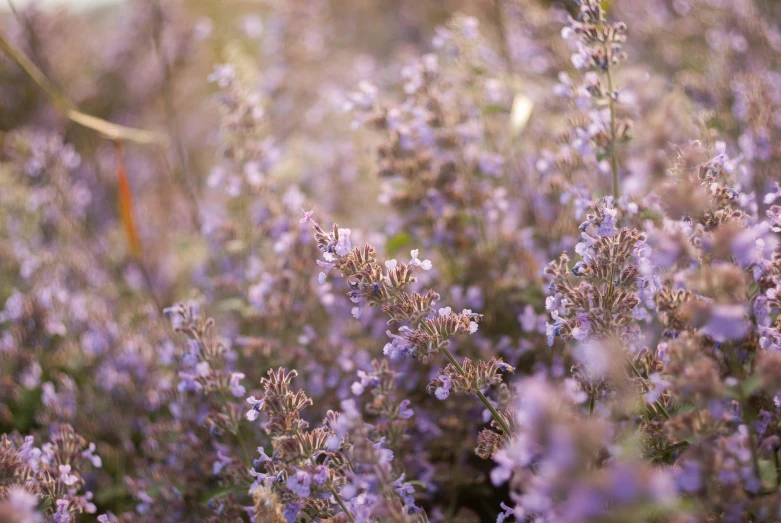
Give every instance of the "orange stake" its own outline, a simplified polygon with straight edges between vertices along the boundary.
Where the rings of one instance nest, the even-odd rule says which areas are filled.
[[[133,202],[132,193],[127,175],[124,154],[124,149],[122,144],[119,140],[115,141],[118,182],[118,206],[119,214],[123,224],[131,254],[136,259],[140,259],[141,255],[141,246],[137,231],[133,213]]]

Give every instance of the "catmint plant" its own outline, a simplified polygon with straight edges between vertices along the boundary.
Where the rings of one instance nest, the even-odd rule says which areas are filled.
[[[589,111],[583,125],[577,124],[578,139],[583,142],[582,148],[592,147],[596,153],[596,160],[608,159],[612,175],[612,193],[615,200],[621,196],[617,145],[628,138],[630,122],[616,115],[620,92],[615,84],[615,68],[627,58],[622,48],[626,38],[626,25],[621,22],[609,22],[602,4],[597,0],[583,0],[577,2],[577,18],[570,19],[570,24],[562,30],[562,37],[573,42],[574,52],[571,57],[572,65],[578,70],[585,71],[582,85],[576,87],[565,73],[561,73],[559,91],[571,98],[577,109]]]
[[[413,275],[415,269],[432,270],[431,261],[418,259],[418,250],[412,250],[409,264],[401,263],[394,259],[385,262],[385,270],[378,264],[374,247],[367,243],[362,249],[351,245],[349,229],[341,229],[334,225],[332,233],[326,233],[312,218],[312,211],[304,213],[302,221],[311,224],[315,238],[325,261],[317,260],[319,264],[329,271],[335,269],[347,280],[350,290],[347,294],[356,305],[354,315],[359,315],[362,305],[378,306],[391,317],[389,323],[404,323],[396,333],[386,331],[391,340],[382,350],[388,358],[409,357],[426,362],[438,352],[443,352],[450,362],[428,386],[428,391],[436,391],[437,399],[446,399],[455,384],[454,392],[474,392],[490,411],[495,421],[505,434],[511,433],[506,421],[480,390],[501,383],[500,371],[513,372],[513,368],[497,359],[475,365],[465,359],[462,366],[448,349],[448,340],[459,334],[476,332],[481,316],[468,309],[456,314],[450,307],[439,308],[434,313],[434,305],[440,296],[429,290],[425,295],[404,290],[417,281]]]
[[[15,2],[0,18],[0,471],[0,521],[11,523],[187,523],[314,523],[773,522],[781,518],[781,195],[777,169],[781,151],[781,34],[777,4],[755,0],[498,0],[490,2],[408,2],[297,0],[252,3],[226,0],[210,2],[140,2],[79,11]],[[307,208],[353,227],[322,228]]]

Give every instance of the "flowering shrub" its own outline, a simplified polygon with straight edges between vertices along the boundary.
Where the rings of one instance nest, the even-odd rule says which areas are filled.
[[[302,0],[204,3],[155,0],[78,13],[15,6],[0,18],[0,490],[0,522],[17,523],[99,521],[306,523],[781,521],[781,188],[778,170],[781,148],[780,5],[756,0],[484,0],[416,2]]]

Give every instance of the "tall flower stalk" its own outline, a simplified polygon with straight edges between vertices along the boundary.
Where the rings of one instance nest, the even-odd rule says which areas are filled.
[[[450,339],[460,334],[476,332],[481,315],[466,309],[457,314],[449,307],[434,309],[440,295],[430,289],[423,294],[406,291],[407,287],[417,281],[413,274],[416,269],[429,270],[433,267],[429,260],[419,260],[419,250],[412,250],[410,263],[403,263],[393,259],[385,261],[384,268],[377,262],[376,249],[368,243],[363,248],[353,247],[350,240],[351,230],[339,228],[335,223],[330,234],[311,218],[313,212],[306,212],[301,222],[312,226],[318,246],[323,253],[324,260],[317,263],[324,268],[319,281],[324,282],[328,272],[334,268],[347,280],[350,290],[347,295],[356,305],[353,309],[353,315],[359,318],[365,305],[380,307],[390,318],[389,323],[403,324],[396,333],[386,331],[391,340],[384,347],[384,354],[392,359],[402,356],[427,361],[438,352],[444,353],[450,363],[429,386],[441,400],[448,396],[451,389],[476,394],[506,436],[512,433],[506,417],[496,410],[481,390],[502,382],[500,371],[513,372],[513,368],[499,359],[474,364],[467,358],[462,366],[448,348]]]
[[[617,144],[627,138],[630,125],[628,121],[618,118],[616,113],[619,91],[614,84],[613,72],[615,67],[627,59],[622,47],[626,39],[626,25],[621,22],[609,22],[602,4],[599,0],[577,0],[578,14],[576,19],[570,19],[570,24],[562,30],[563,38],[574,41],[575,51],[571,58],[573,64],[578,70],[586,71],[583,88],[591,98],[592,107],[591,122],[587,130],[601,156],[609,158],[610,168],[612,175],[612,190],[613,196],[617,201],[621,194]]]

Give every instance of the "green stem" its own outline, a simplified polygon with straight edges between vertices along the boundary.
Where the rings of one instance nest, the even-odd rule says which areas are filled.
[[[514,64],[511,55],[507,35],[507,31],[505,21],[503,5],[503,0],[494,0],[494,18],[501,42],[500,51],[509,71],[512,72],[514,68]]]
[[[611,159],[613,194],[615,201],[620,197],[619,175],[618,168],[618,160],[616,150],[616,117],[615,104],[613,98],[613,89],[614,91],[612,76],[609,63],[605,70],[608,93],[608,97],[610,116],[610,148],[609,152]],[[606,57],[607,55],[607,46],[605,46]]]
[[[178,116],[175,106],[172,86],[173,82],[172,70],[162,44],[162,27],[163,21],[162,8],[158,0],[154,5],[155,11],[153,29],[153,37],[156,53],[160,62],[162,71],[162,98],[173,149],[178,158],[181,169],[181,174],[174,170],[174,176],[185,194],[190,201],[194,223],[200,228],[200,218],[198,213],[199,205],[196,192],[197,186],[193,186],[195,179],[190,170],[187,154],[180,130]]]
[[[502,429],[505,434],[509,437],[511,436],[511,430],[504,419],[480,390],[476,390],[476,394],[490,412]],[[464,370],[454,357],[447,347],[442,347],[442,350],[446,356],[462,376],[466,377],[466,373]]]
[[[662,405],[661,400],[654,403],[654,405],[662,414],[669,421],[671,418],[666,408]],[[630,357],[627,360],[629,363],[632,370],[637,377],[643,380],[647,379],[640,373],[640,372],[634,364]]]
[[[351,522],[354,522],[355,520],[351,513],[349,511],[344,502],[333,486],[329,480],[327,486],[330,491],[345,514]]]
[[[740,404],[741,420],[747,425],[749,445],[751,454],[753,470],[755,475],[761,486],[761,478],[757,445],[757,437],[754,426],[752,416],[749,415],[748,403],[751,395],[746,393],[742,385],[738,386],[738,393]],[[739,375],[739,370],[736,366],[735,362],[737,361],[735,345],[733,343],[725,344],[724,349],[729,351],[729,358],[732,375]]]
[[[233,430],[231,431],[236,437],[243,453],[246,461],[250,468],[254,467],[253,466],[253,460],[251,459],[246,447],[243,437],[240,431],[239,420],[235,421],[231,420],[234,426]],[[221,385],[219,390],[225,406],[226,410],[228,410],[231,415],[231,419],[233,416],[233,410],[229,406],[229,401]]]
[[[355,520],[353,516],[348,509],[346,505],[338,493],[330,480],[328,480],[326,485],[345,514],[351,522],[354,522]],[[300,431],[297,428],[295,434],[303,450],[304,444]],[[309,459],[313,466],[318,466],[314,456],[310,455]]]
[[[374,468],[377,475],[379,477],[385,491],[390,491],[386,497],[390,498],[395,497],[399,503],[398,505],[392,504],[390,508],[393,512],[389,516],[394,521],[404,523],[408,521],[400,511],[399,508],[404,506],[404,501],[401,495],[394,488],[385,470],[380,466],[375,466]]]
[[[757,447],[757,438],[753,423],[749,420],[745,420],[749,433],[749,445],[751,454],[753,470],[757,480],[761,482],[761,477],[758,452]],[[744,398],[741,408],[745,415],[746,407]]]
[[[235,430],[235,434],[247,462],[251,465],[253,464],[253,460],[251,459],[247,450],[245,442],[240,429],[240,425],[237,424]]]

